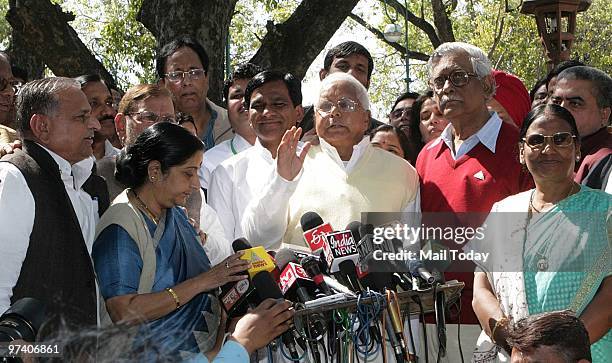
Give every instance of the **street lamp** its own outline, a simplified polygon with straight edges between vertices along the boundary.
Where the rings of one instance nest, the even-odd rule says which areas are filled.
[[[570,58],[572,44],[575,38],[574,35],[576,24],[576,13],[586,11],[590,6],[593,0],[524,0],[521,9],[521,13],[535,15],[539,36],[544,46],[546,55],[549,59],[547,68],[551,69],[560,62]]]
[[[407,4],[406,0],[404,0],[404,7],[405,11],[404,18],[405,22],[404,27],[405,31],[403,32],[405,41],[405,57],[406,79],[406,91],[409,92],[410,90],[409,64],[408,41],[408,23]],[[393,23],[386,26],[383,34],[385,38],[388,42],[394,43],[398,43],[401,38],[402,34],[402,29],[400,25]],[[385,13],[386,11],[386,1],[385,4]]]

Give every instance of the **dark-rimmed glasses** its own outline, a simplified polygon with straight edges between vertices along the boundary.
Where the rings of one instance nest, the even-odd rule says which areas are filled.
[[[188,76],[192,80],[199,80],[202,76],[206,74],[206,71],[202,69],[192,69],[188,71],[176,71],[165,74],[165,76],[169,81],[177,83],[183,81],[185,76]]]
[[[572,145],[576,136],[568,132],[559,132],[549,136],[541,134],[532,134],[522,139],[530,148],[535,149],[539,149],[543,148],[547,140],[550,140],[551,143],[558,147],[567,147]]]
[[[439,76],[435,78],[430,81],[432,88],[436,91],[442,90],[447,80],[448,80],[456,87],[462,87],[468,84],[470,77],[474,77],[478,78],[477,74],[467,72],[463,70],[456,70],[445,76]]]

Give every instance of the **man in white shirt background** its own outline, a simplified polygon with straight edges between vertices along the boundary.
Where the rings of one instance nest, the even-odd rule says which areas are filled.
[[[33,81],[23,86],[17,101],[17,122],[23,137],[23,149],[3,158],[0,164],[0,248],[3,258],[0,268],[0,312],[4,312],[15,301],[24,297],[33,297],[43,302],[52,318],[62,317],[69,326],[93,325],[97,323],[95,278],[90,256],[95,226],[100,214],[108,207],[108,193],[103,179],[91,173],[94,162],[92,151],[94,132],[100,129],[99,121],[91,115],[91,108],[78,82],[73,79],[57,77]]]
[[[285,74],[275,71],[264,71],[253,77],[246,87],[244,99],[245,106],[249,111],[249,121],[257,136],[254,146],[222,162],[213,172],[208,192],[210,205],[217,212],[225,231],[228,240],[232,241],[243,236],[240,224],[243,212],[247,205],[262,189],[275,172],[275,160],[278,147],[285,132],[295,126],[301,121],[303,116],[301,86],[300,81],[290,74]],[[268,248],[265,242],[252,240],[252,245],[263,245]]]
[[[361,220],[361,212],[419,212],[419,182],[415,169],[406,161],[384,150],[372,147],[365,133],[370,123],[369,101],[365,87],[351,75],[338,72],[327,76],[322,82],[319,99],[315,105],[315,127],[321,144],[309,148],[305,146],[300,154],[296,153],[300,130],[294,129],[287,132],[278,148],[276,170],[261,191],[248,204],[241,220],[241,228],[246,238],[253,241],[265,241],[268,247],[278,248],[282,242],[304,246],[303,232],[299,220],[305,212],[314,211],[337,230],[342,230],[350,221]]]
[[[220,163],[234,155],[250,147],[255,143],[256,135],[249,122],[248,112],[243,103],[246,86],[251,78],[264,70],[260,67],[251,63],[245,63],[237,66],[229,79],[224,82],[223,96],[226,103],[228,116],[234,135],[230,140],[226,140],[216,145],[205,153],[202,166],[199,172],[200,181],[203,189],[207,191],[210,180],[213,171]]]

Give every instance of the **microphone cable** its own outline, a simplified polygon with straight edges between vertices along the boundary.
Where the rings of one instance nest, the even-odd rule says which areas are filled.
[[[368,289],[360,294],[358,296],[356,308],[351,325],[354,327],[357,320],[359,323],[359,327],[356,333],[352,335],[353,342],[356,353],[363,355],[366,361],[368,357],[376,354],[380,350],[380,345],[373,338],[370,333],[371,324],[377,320],[381,313],[384,306],[384,298],[381,294]],[[370,298],[373,302],[367,305],[361,301],[365,298]]]
[[[416,348],[414,339],[413,334],[412,326],[411,325],[411,320],[410,309],[408,306],[408,310],[407,312],[404,316],[403,321],[409,320],[408,321],[408,329],[410,341],[413,351],[414,356],[416,357]]]
[[[461,307],[461,300],[460,298],[456,300],[458,301],[454,303],[450,306],[456,306],[458,311],[458,316],[457,333],[457,337],[458,347],[461,359],[461,362],[464,363],[464,360],[462,348],[460,337],[461,319],[460,321]]]
[[[284,345],[282,342],[280,337],[277,337],[278,341],[277,342],[280,347],[280,351],[284,358],[290,361],[297,362],[301,361],[306,355],[307,351],[303,351],[301,356],[296,359],[293,359],[290,355],[289,356],[285,350]]]
[[[420,297],[417,295],[415,295],[411,298],[418,304],[420,313],[420,318],[422,326],[424,341],[425,363],[429,363],[428,350],[427,336],[425,320],[425,314],[423,306]]]

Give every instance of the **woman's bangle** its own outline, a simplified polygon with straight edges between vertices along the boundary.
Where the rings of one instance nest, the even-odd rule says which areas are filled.
[[[495,338],[495,333],[498,327],[503,326],[501,327],[506,327],[508,324],[510,320],[506,317],[503,317],[499,320],[497,320],[491,332],[491,337],[490,337],[493,343],[499,345],[496,341]]]
[[[180,306],[180,301],[178,296],[175,291],[171,288],[166,288],[165,291],[169,293],[174,300],[176,304],[176,308],[177,310]]]

